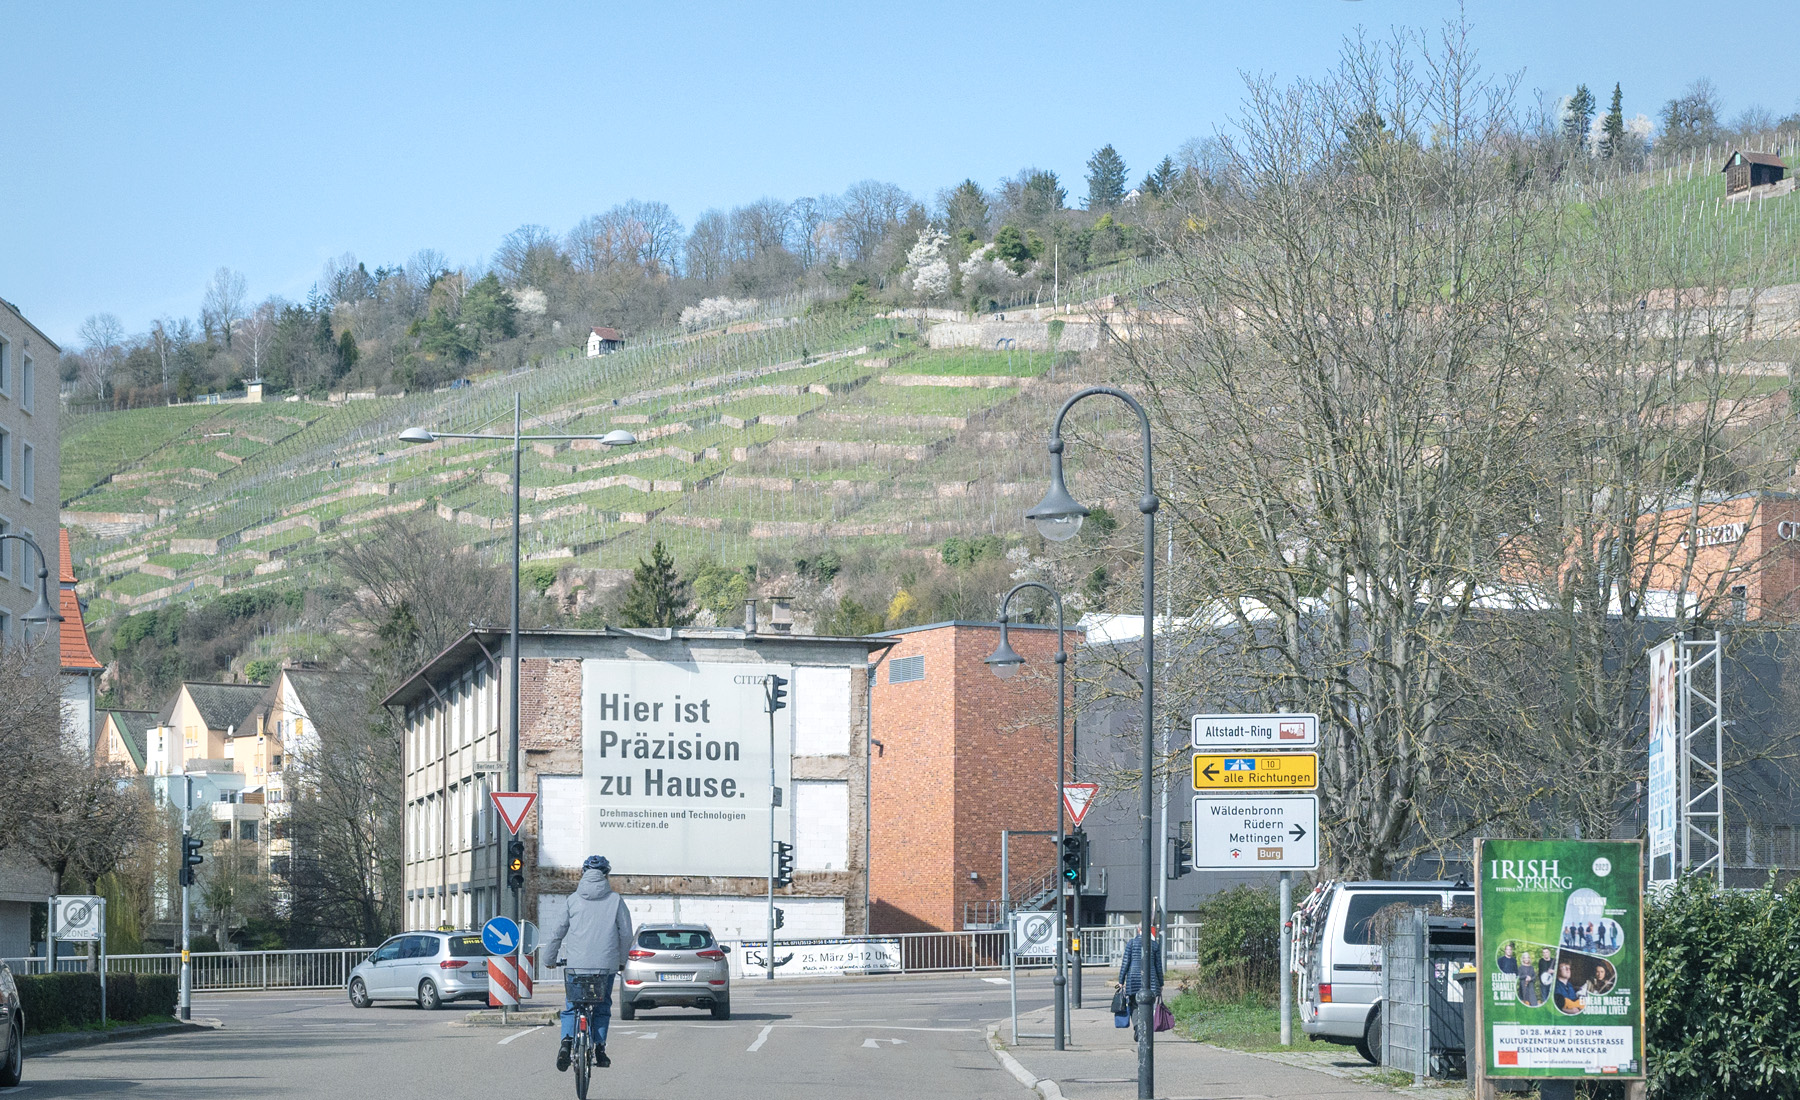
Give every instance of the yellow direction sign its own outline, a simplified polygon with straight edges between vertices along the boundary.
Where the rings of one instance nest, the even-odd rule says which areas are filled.
[[[1195,754],[1193,758],[1193,784],[1196,791],[1291,790],[1312,790],[1318,787],[1318,753],[1299,753],[1249,754]]]

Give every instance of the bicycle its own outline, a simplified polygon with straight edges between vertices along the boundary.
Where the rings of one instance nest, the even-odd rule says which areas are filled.
[[[604,982],[607,975],[595,974],[565,975],[567,998],[575,1007],[576,1016],[575,1029],[571,1050],[571,1063],[574,1071],[577,1100],[587,1100],[592,1067],[602,1065],[603,1045],[596,1042],[591,1024],[605,998]]]

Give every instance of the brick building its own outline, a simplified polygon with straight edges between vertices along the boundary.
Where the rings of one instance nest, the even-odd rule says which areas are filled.
[[[789,680],[789,704],[778,716],[774,769],[784,799],[774,821],[777,838],[795,845],[796,881],[776,892],[787,938],[839,936],[866,932],[867,671],[872,656],[892,643],[878,638],[831,638],[717,628],[629,629],[523,631],[520,708],[520,788],[540,796],[520,830],[528,873],[520,911],[536,919],[541,897],[571,892],[586,854],[604,853],[636,919],[708,922],[722,939],[757,938],[764,933],[769,844],[770,735],[761,678],[773,672]],[[409,927],[476,927],[502,907],[497,860],[506,836],[488,797],[505,782],[507,635],[499,630],[467,634],[401,685],[384,703],[399,715],[404,729],[404,923]]]
[[[877,750],[872,763],[871,902],[874,932],[905,932],[958,929],[997,921],[1001,887],[1001,830],[1054,830],[1057,818],[1055,627],[1016,625],[1009,628],[1010,643],[1026,660],[1024,673],[1001,681],[983,661],[998,645],[997,624],[946,622],[883,634],[895,643],[880,667],[871,695]],[[1053,839],[1029,836],[1012,847],[1010,877],[1014,899],[1028,898],[1056,867]],[[1072,661],[1083,636],[1071,628],[1067,642]]]

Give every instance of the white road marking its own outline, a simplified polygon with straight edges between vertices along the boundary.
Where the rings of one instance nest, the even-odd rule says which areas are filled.
[[[985,977],[980,980],[987,983],[1002,985],[1006,985],[1010,984],[1009,979],[990,977]]]
[[[649,1032],[635,1034],[634,1037],[639,1039],[652,1040],[658,1038],[658,1032],[651,1031]]]
[[[526,1028],[498,1041],[498,1045],[507,1045],[524,1036],[543,1029],[550,1025],[541,1025],[533,1027]]]
[[[907,1040],[896,1038],[889,1038],[885,1039],[872,1037],[865,1039],[862,1045],[865,1048],[880,1049],[881,1043],[884,1041],[891,1045],[898,1045],[905,1044]]]
[[[765,1025],[751,1045],[747,1048],[747,1052],[756,1052],[761,1048],[774,1029],[774,1025]]]

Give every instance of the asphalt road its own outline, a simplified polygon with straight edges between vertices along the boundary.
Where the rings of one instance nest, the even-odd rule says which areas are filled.
[[[985,1045],[985,1023],[1006,1017],[1009,991],[1003,979],[958,974],[953,977],[736,983],[731,1021],[713,1021],[705,1011],[653,1010],[629,1024],[614,1018],[608,1047],[614,1066],[597,1072],[592,1096],[611,1098],[755,1100],[800,1100],[811,1097],[936,1096],[1017,1100],[1033,1095],[999,1067]],[[557,1028],[463,1027],[466,1004],[427,1014],[411,1004],[355,1009],[338,993],[197,995],[193,1016],[220,1020],[219,1029],[128,1040],[28,1058],[23,1086],[0,1093],[30,1099],[58,1097],[128,1097],[134,1100],[258,1100],[270,1097],[397,1100],[431,1097],[507,1098],[573,1095],[573,1075],[554,1070]],[[1020,1011],[1049,1004],[1048,977],[1021,979]],[[560,1004],[560,986],[540,986],[535,1005]]]

